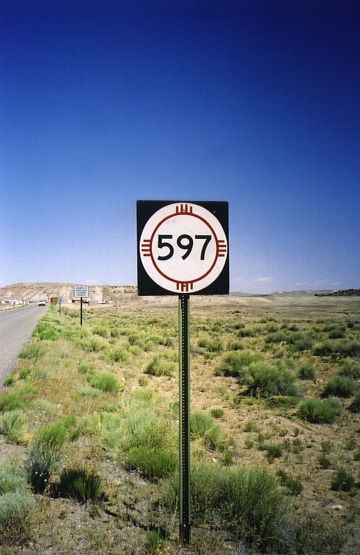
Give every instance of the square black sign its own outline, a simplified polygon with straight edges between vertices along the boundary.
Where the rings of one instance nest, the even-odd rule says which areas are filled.
[[[210,201],[137,201],[137,256],[138,294],[142,296],[187,294],[194,295],[221,295],[229,293],[229,248],[228,225],[228,202]]]

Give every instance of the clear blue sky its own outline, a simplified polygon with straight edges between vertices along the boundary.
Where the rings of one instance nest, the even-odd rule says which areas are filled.
[[[360,2],[345,0],[234,0],[0,0],[0,285],[23,281],[65,281],[91,283],[136,284],[136,235],[135,204],[137,199],[228,200],[230,207],[230,252],[231,290],[255,292],[317,288],[360,287],[359,225],[360,187]]]

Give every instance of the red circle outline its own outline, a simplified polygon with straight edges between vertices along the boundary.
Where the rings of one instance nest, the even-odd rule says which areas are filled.
[[[151,260],[155,268],[161,276],[167,280],[177,284],[193,284],[205,278],[213,269],[219,257],[218,240],[217,236],[214,230],[210,224],[201,216],[197,214],[184,212],[185,213],[181,213],[175,212],[167,216],[160,221],[155,228],[150,238],[150,252]],[[209,227],[215,239],[216,244],[216,248],[215,259],[211,266],[209,270],[199,277],[193,280],[185,280],[187,281],[172,278],[163,273],[156,263],[153,256],[152,245],[155,234],[158,229],[165,221],[169,219],[174,216],[191,216],[199,219]]]

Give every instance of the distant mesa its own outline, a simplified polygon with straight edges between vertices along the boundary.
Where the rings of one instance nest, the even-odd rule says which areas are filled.
[[[24,304],[38,303],[42,301],[50,302],[50,299],[55,298],[61,299],[63,303],[70,303],[75,300],[74,295],[74,283],[65,283],[45,282],[43,283],[20,283],[8,285],[0,288],[0,303],[16,305]],[[129,299],[133,298],[137,296],[137,289],[135,286],[89,285],[89,301],[93,304],[117,304],[117,302],[123,302],[124,298]]]

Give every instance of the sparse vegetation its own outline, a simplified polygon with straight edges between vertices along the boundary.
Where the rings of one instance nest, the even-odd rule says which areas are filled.
[[[203,553],[232,554],[242,546],[257,553],[312,555],[337,553],[345,537],[352,537],[353,516],[359,511],[358,484],[357,413],[360,409],[358,359],[356,344],[360,342],[360,327],[355,305],[338,305],[333,298],[331,313],[315,300],[304,308],[299,304],[296,311],[275,299],[261,305],[256,300],[240,315],[231,305],[203,311],[194,303],[191,319],[191,401],[192,503],[194,548]],[[21,549],[32,549],[27,543],[34,533],[38,550],[71,552],[75,542],[79,553],[114,553],[119,549],[117,532],[121,531],[121,549],[126,553],[164,553],[176,555],[178,484],[178,395],[176,338],[177,332],[177,312],[135,302],[146,308],[127,312],[127,308],[87,308],[83,328],[78,323],[78,312],[64,308],[61,318],[53,307],[39,324],[26,348],[31,356],[21,358],[0,397],[0,430],[5,451],[19,454],[15,465],[3,472],[0,463],[0,499],[8,494],[20,493],[34,518],[14,526],[15,533],[7,544],[26,543]],[[344,510],[330,513],[322,510],[338,500],[339,492]],[[310,517],[314,513],[322,515],[322,528],[316,527]],[[350,397],[344,396],[344,384],[350,384]]]

